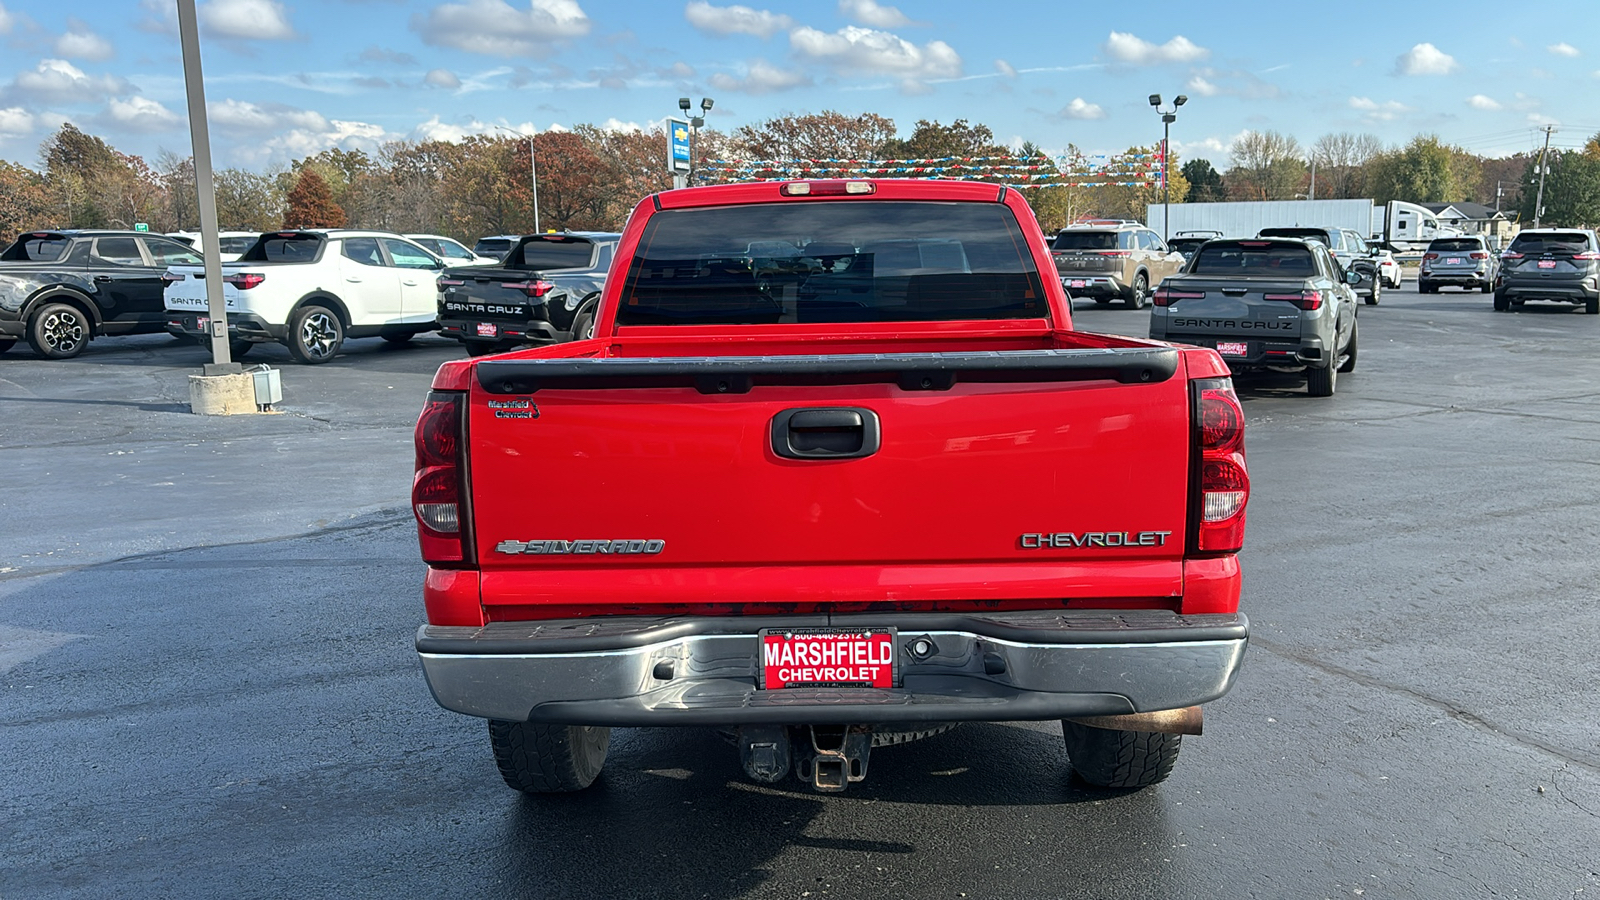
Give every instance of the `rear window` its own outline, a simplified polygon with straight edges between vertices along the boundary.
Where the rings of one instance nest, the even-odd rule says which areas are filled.
[[[1483,251],[1484,247],[1480,241],[1475,239],[1436,239],[1429,244],[1428,251],[1457,252]]]
[[[1042,285],[1022,231],[1012,212],[1000,204],[872,201],[800,203],[665,211],[650,218],[630,265],[617,322],[622,325],[812,323],[1037,318],[1048,315]]]
[[[23,235],[0,257],[8,261],[22,261],[55,262],[64,258],[71,243],[71,239],[61,236],[36,237],[29,235]]]
[[[234,254],[241,254],[247,251],[256,242],[257,236],[224,237],[219,238],[220,252]]]
[[[1052,250],[1114,250],[1118,248],[1117,232],[1073,231],[1058,233],[1052,246]]]
[[[1586,232],[1565,233],[1519,234],[1512,242],[1510,249],[1524,254],[1541,253],[1575,254],[1585,252],[1589,249],[1590,237]]]
[[[1190,274],[1201,275],[1259,275],[1303,278],[1317,275],[1317,269],[1311,250],[1303,246],[1263,242],[1214,242],[1199,251],[1194,258]]]
[[[481,239],[474,245],[474,252],[485,256],[502,257],[511,250],[513,242],[507,239]]]
[[[309,262],[314,260],[325,240],[321,235],[269,233],[261,236],[241,257],[240,262]]]
[[[1173,238],[1168,242],[1170,249],[1179,252],[1186,253],[1191,252],[1205,242],[1210,238]]]
[[[554,236],[529,241],[523,245],[520,264],[526,268],[541,269],[588,268],[593,254],[593,243],[586,239],[561,236]]]

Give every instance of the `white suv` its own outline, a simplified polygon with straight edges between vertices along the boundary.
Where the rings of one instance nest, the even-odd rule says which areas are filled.
[[[350,230],[289,230],[262,234],[238,261],[222,264],[232,355],[238,359],[257,342],[283,342],[298,361],[315,365],[332,359],[346,338],[381,337],[397,344],[437,327],[437,275],[444,263],[417,244],[394,233]],[[211,332],[202,267],[173,265],[164,273],[168,332],[207,337]]]

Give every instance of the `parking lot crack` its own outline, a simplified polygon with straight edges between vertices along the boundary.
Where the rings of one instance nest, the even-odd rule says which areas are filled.
[[[1365,687],[1403,695],[1438,710],[1475,729],[1592,772],[1600,773],[1600,758],[1556,746],[1534,737],[1511,731],[1449,701],[1423,692],[1408,686],[1391,682],[1337,664],[1252,634],[1249,643],[1275,655],[1357,683]]]

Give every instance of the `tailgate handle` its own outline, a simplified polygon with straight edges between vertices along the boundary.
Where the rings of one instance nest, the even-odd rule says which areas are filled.
[[[773,450],[778,456],[791,459],[851,459],[869,456],[877,451],[881,443],[881,430],[877,414],[865,408],[809,408],[786,409],[775,416],[771,425],[771,438]]]

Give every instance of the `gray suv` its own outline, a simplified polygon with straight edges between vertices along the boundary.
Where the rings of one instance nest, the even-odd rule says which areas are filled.
[[[1487,294],[1494,289],[1496,263],[1484,238],[1480,236],[1459,236],[1433,239],[1422,257],[1418,280],[1419,294],[1437,293],[1442,286],[1456,285],[1469,290],[1476,288]]]
[[[1499,274],[1495,281],[1494,307],[1497,312],[1519,307],[1527,300],[1543,300],[1583,305],[1588,315],[1600,314],[1600,251],[1594,231],[1560,228],[1522,229],[1501,256]]]

